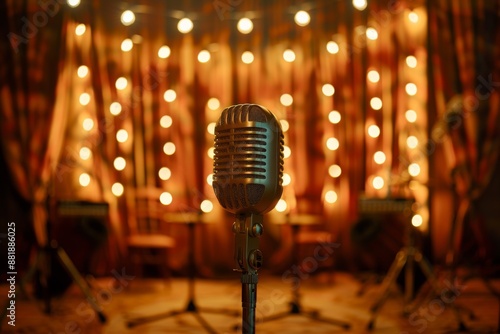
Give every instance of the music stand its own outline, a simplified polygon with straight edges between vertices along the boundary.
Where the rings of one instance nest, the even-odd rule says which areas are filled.
[[[187,313],[191,313],[207,332],[212,333],[217,333],[210,325],[200,314],[201,313],[224,314],[232,316],[238,316],[240,311],[226,309],[206,308],[200,308],[195,301],[195,283],[196,267],[194,254],[195,236],[194,230],[196,224],[203,223],[202,214],[197,212],[186,212],[182,213],[168,213],[164,216],[166,221],[172,223],[183,223],[187,225],[189,234],[188,237],[189,242],[188,253],[188,300],[184,308],[161,313],[154,315],[136,318],[128,321],[126,326],[130,328],[147,323],[181,315]]]
[[[351,325],[345,322],[320,316],[320,311],[316,309],[311,309],[305,310],[301,305],[299,289],[300,283],[296,288],[292,289],[292,299],[289,304],[290,306],[289,310],[263,319],[263,322],[278,320],[289,316],[300,315],[315,321],[326,323],[341,327],[344,329],[350,329]],[[301,226],[312,225],[321,223],[321,216],[307,215],[300,215],[288,216],[288,214],[286,224],[290,225],[292,229],[292,258],[296,264],[299,256],[297,246],[298,233]]]
[[[416,262],[420,267],[431,287],[438,296],[442,291],[434,274],[431,266],[429,262],[415,245],[415,230],[409,221],[405,226],[407,237],[407,244],[400,249],[381,284],[383,292],[371,308],[371,318],[366,329],[370,330],[374,329],[376,318],[379,312],[389,295],[391,288],[395,283],[402,269],[406,264],[405,277],[405,289],[404,293],[405,309],[405,314],[408,310],[408,304],[413,298],[414,272],[414,263]],[[397,199],[364,199],[359,202],[360,206],[360,211],[364,213],[403,213],[410,217],[411,209],[415,200],[399,198]],[[453,301],[450,306],[455,315],[459,324],[459,330],[466,329]]]

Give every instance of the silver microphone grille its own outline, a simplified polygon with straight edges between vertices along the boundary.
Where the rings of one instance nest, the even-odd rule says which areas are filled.
[[[262,206],[269,206],[281,196],[282,189],[283,161],[283,135],[278,122],[272,113],[260,106],[252,104],[244,104],[226,108],[222,113],[216,125],[215,134],[214,168],[213,185],[217,198],[223,207],[234,212],[246,209],[250,210],[263,211]]]

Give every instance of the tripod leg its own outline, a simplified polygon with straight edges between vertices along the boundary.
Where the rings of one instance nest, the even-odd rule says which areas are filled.
[[[396,257],[382,283],[382,288],[383,292],[380,297],[372,307],[371,310],[372,316],[367,328],[370,330],[373,330],[376,317],[382,306],[388,297],[390,292],[390,289],[395,282],[399,274],[407,261],[408,253],[407,248],[401,250],[397,253]]]
[[[86,297],[88,302],[97,314],[101,323],[106,323],[106,317],[102,312],[101,307],[97,304],[96,300],[93,296],[87,283],[82,277],[65,251],[61,247],[57,247],[57,254],[62,264],[68,272],[75,282],[79,287]]]
[[[419,265],[422,271],[431,285],[435,293],[442,299],[444,298],[443,296],[444,290],[441,289],[433,272],[430,264],[422,254],[420,251],[416,251],[415,256],[415,260]],[[450,307],[454,314],[456,319],[459,324],[459,331],[466,331],[467,329],[461,318],[460,314],[454,303],[456,296],[454,296],[453,300],[450,301]],[[450,297],[446,297],[447,299]]]

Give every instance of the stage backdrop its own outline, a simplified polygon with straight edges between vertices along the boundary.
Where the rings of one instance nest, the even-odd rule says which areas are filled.
[[[288,214],[322,214],[322,229],[330,232],[341,245],[335,255],[338,267],[354,267],[351,251],[351,231],[358,218],[359,197],[393,198],[408,197],[416,199],[413,222],[424,235],[432,237],[438,259],[444,256],[443,240],[451,229],[456,206],[451,199],[454,192],[448,167],[444,168],[443,144],[450,133],[443,131],[439,141],[431,135],[444,114],[447,101],[457,94],[476,94],[479,80],[487,80],[481,112],[463,120],[463,130],[468,132],[466,147],[475,158],[471,176],[495,163],[494,150],[480,148],[497,144],[498,116],[498,25],[491,15],[498,13],[498,2],[477,1],[367,1],[314,1],[308,2],[270,1],[147,1],[135,2],[84,0],[74,7],[60,1],[1,1],[2,33],[10,42],[2,44],[2,148],[18,191],[34,205],[33,225],[38,234],[38,243],[45,243],[43,205],[49,199],[104,201],[110,203],[110,267],[118,266],[127,258],[123,242],[135,203],[135,190],[146,187],[161,189],[165,213],[204,210],[208,223],[198,227],[196,248],[200,271],[207,275],[227,271],[232,265],[233,236],[231,226],[233,218],[219,206],[211,188],[213,125],[224,107],[239,103],[258,103],[270,109],[282,123],[286,144],[284,205],[267,216],[262,243],[267,266],[276,268],[289,260],[289,229],[280,225]],[[178,240],[169,266],[181,272],[185,266],[187,251],[187,228],[167,223],[164,231]],[[193,29],[181,33],[179,25],[185,17],[191,19]],[[295,22],[299,10],[309,13],[309,23]],[[238,21],[245,17],[252,21],[252,29],[238,28]],[[443,207],[433,199],[433,191],[442,192]]]

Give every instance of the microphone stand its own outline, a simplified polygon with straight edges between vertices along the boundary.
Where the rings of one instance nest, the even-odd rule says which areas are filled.
[[[263,216],[259,214],[253,214],[247,215],[244,214],[236,216],[236,220],[233,226],[233,233],[235,233],[235,259],[239,267],[233,270],[241,272],[242,294],[242,334],[255,334],[255,317],[257,293],[258,274],[257,271],[262,265],[262,252],[258,249],[259,245],[259,239],[263,231],[262,220],[263,222]]]

